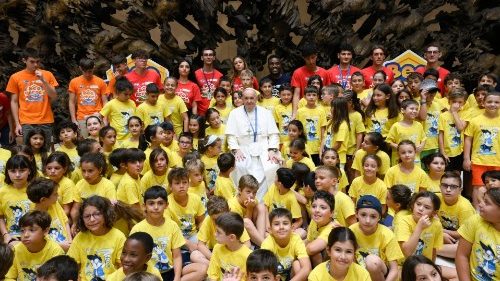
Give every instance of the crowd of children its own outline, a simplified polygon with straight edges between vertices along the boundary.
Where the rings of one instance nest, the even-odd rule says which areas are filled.
[[[295,104],[294,88],[287,84],[280,85],[277,97],[273,95],[273,80],[265,78],[259,84],[242,57],[235,57],[231,77],[218,77],[220,84],[214,85],[212,99],[204,102],[197,84],[189,81],[190,62],[179,63],[179,79],[168,77],[161,88],[152,82],[145,87],[145,101],[138,106],[131,98],[135,86],[123,75],[113,81],[113,98],[103,101],[100,111],[82,120],[75,94],[71,95],[71,119],[54,125],[53,143],[44,130],[36,127],[25,136],[26,142],[0,151],[1,172],[0,193],[0,279],[11,280],[242,280],[464,280],[495,280],[500,278],[498,267],[500,240],[500,93],[494,90],[498,78],[493,74],[484,74],[469,98],[456,73],[441,78],[436,70],[409,74],[406,81],[396,80],[390,85],[385,71],[377,71],[370,79],[372,88],[366,88],[364,73],[357,71],[344,83],[330,83],[320,75],[311,75],[302,91],[304,97]],[[230,110],[243,105],[241,91],[244,87],[258,89],[258,105],[272,112],[279,131],[281,165],[261,202],[255,197],[260,184],[253,175],[244,175],[235,182],[231,176],[237,161],[227,146],[225,126]],[[188,104],[178,93],[179,86],[187,93]],[[90,63],[85,60],[81,71],[89,71]],[[449,262],[437,266],[436,257]],[[444,91],[438,87],[438,81],[444,80]]]

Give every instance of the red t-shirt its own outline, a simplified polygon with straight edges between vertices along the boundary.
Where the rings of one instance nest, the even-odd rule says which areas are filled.
[[[444,79],[446,78],[446,77],[450,72],[446,69],[442,67],[438,67],[437,70],[439,74],[439,76],[437,84],[441,94],[444,95],[445,91]],[[426,67],[424,66],[420,66],[414,71],[423,75],[426,69]]]
[[[241,80],[239,76],[238,76],[234,78],[232,82],[232,86],[233,92],[240,91],[238,90],[243,90],[243,86]],[[254,90],[258,90],[259,89],[259,85],[257,80],[254,76],[252,82]]]
[[[224,74],[215,69],[211,72],[204,72],[202,68],[195,71],[196,81],[201,91],[201,99],[198,103],[198,114],[204,115],[210,104],[210,102],[213,97],[213,93],[216,88],[219,87],[220,81]]]
[[[8,116],[10,113],[10,101],[8,97],[4,93],[0,92],[0,128],[2,128],[8,125]]]
[[[321,67],[317,66],[316,71],[310,71],[305,67],[307,66],[303,66],[298,68],[293,72],[293,73],[291,81],[291,86],[295,88],[300,88],[300,97],[301,99],[304,95],[304,90],[307,85],[308,79],[310,76],[315,75],[319,75],[322,79],[323,85],[325,86],[330,84],[329,76],[328,71]]]
[[[162,92],[163,87],[160,76],[155,70],[150,69],[146,69],[146,71],[140,76],[134,69],[125,75],[128,80],[132,83],[134,87],[134,91],[130,98],[138,105],[146,100],[146,86],[151,83],[155,83]]]
[[[178,84],[175,93],[183,100],[189,110],[190,109],[192,108],[192,103],[195,101],[199,103],[201,100],[201,96],[200,89],[197,84],[191,81],[188,81],[185,83],[178,81]]]
[[[376,71],[372,65],[368,67],[361,70],[365,80],[365,86],[368,90],[368,88],[373,88],[373,76],[377,71],[377,69]],[[394,74],[391,69],[387,67],[383,67],[382,70],[384,71],[387,76],[386,83],[390,85],[393,82],[394,78]]]
[[[339,64],[331,67],[328,71],[330,83],[337,83],[343,86],[344,89],[349,90],[351,89],[350,81],[351,79],[351,75],[356,72],[361,70],[355,66],[351,65],[349,65],[347,69],[341,69]]]

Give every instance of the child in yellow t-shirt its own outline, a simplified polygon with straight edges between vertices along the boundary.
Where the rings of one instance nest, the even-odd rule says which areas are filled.
[[[228,152],[227,143],[225,132],[225,124],[222,123],[220,116],[220,114],[217,109],[213,108],[209,108],[206,113],[205,117],[207,121],[208,127],[206,127],[205,132],[206,136],[215,136],[220,140],[222,152]]]
[[[305,141],[301,138],[297,138],[289,143],[289,158],[286,162],[286,166],[287,168],[291,168],[293,163],[302,163],[308,166],[310,170],[310,171],[314,171],[316,168],[316,166],[311,158],[309,158],[307,153],[306,150],[306,145]]]
[[[236,195],[237,190],[231,178],[230,179],[230,174],[235,168],[235,156],[231,153],[222,153],[217,160],[217,165],[219,169],[219,174],[215,182],[214,195],[223,197],[228,201]]]
[[[191,160],[187,160],[184,166],[188,172],[189,176],[189,187],[188,192],[195,194],[201,198],[201,201],[205,209],[208,199],[207,194],[207,190],[204,178],[205,165],[201,160],[197,159],[193,159]]]
[[[239,214],[232,212],[228,212],[220,215],[216,220],[216,238],[218,243],[214,247],[207,272],[209,280],[221,280],[224,273],[232,270],[237,266],[240,270],[241,274],[246,275],[246,261],[251,252],[250,249],[241,243],[240,238],[243,233],[244,227],[244,223],[242,218]]]
[[[393,230],[395,225],[398,225],[401,218],[412,213],[409,209],[412,193],[409,187],[401,184],[397,184],[392,186],[388,189],[386,202],[387,204],[387,210],[384,217],[383,221],[381,223],[386,226]]]
[[[316,169],[315,176],[316,179],[315,184],[317,189],[320,190],[326,191],[334,195],[335,199],[334,218],[340,225],[347,226],[351,225],[356,222],[355,213],[355,207],[351,198],[346,194],[338,190],[337,186],[338,186],[339,171],[337,168],[328,166],[321,166]]]
[[[423,158],[428,155],[437,152],[439,148],[438,141],[439,132],[438,125],[438,121],[440,115],[444,109],[442,106],[435,98],[438,91],[437,87],[430,90],[421,90],[420,108],[418,112],[418,119],[422,122],[425,134],[425,144],[422,149],[421,153],[421,157]],[[424,84],[425,82],[431,79],[425,79]]]
[[[468,171],[472,171],[472,179],[473,191],[472,198],[473,205],[477,208],[479,200],[479,187],[483,185],[481,177],[482,173],[489,170],[500,170],[500,145],[498,133],[500,130],[500,116],[499,112],[500,102],[500,93],[496,92],[491,92],[486,94],[484,101],[485,110],[483,114],[471,119],[464,133],[465,137],[464,144],[464,169]]]
[[[23,234],[22,243],[17,244],[14,248],[15,256],[11,267],[5,276],[6,280],[35,280],[38,267],[53,257],[60,255],[64,255],[63,249],[54,241],[45,238],[49,230],[51,222],[51,218],[47,212],[35,210],[25,214],[19,219],[19,225]]]
[[[250,254],[246,260],[246,267],[247,271],[246,276],[243,276],[244,279],[249,280],[264,280],[277,281],[281,280],[280,275],[278,275],[278,269],[279,263],[277,258],[274,253],[268,250],[262,249],[257,249],[250,253]],[[228,272],[224,273],[222,280],[240,280],[241,276],[239,268],[234,267]]]
[[[258,100],[257,105],[261,106],[267,109],[272,113],[274,112],[274,108],[279,104],[280,104],[280,99],[272,95],[273,83],[271,79],[268,78],[264,78],[260,81],[259,85],[259,89],[261,93],[258,97]]]
[[[154,245],[154,242],[152,238],[148,233],[142,232],[136,232],[128,237],[124,245],[120,259],[122,267],[121,267],[108,276],[106,280],[113,281],[122,281],[128,276],[136,272],[147,272],[161,278],[161,274],[154,266],[149,264],[151,258]]]
[[[20,240],[21,231],[19,224],[19,220],[22,216],[30,211],[30,202],[27,196],[26,191],[29,182],[36,176],[36,169],[25,155],[15,155],[8,160],[6,165],[5,182],[6,185],[0,188],[0,230],[4,243],[13,245]]]
[[[370,274],[372,280],[396,280],[398,275],[398,265],[397,261],[404,258],[403,254],[396,239],[394,234],[390,229],[383,225],[379,224],[382,214],[382,204],[377,198],[371,195],[364,195],[359,198],[356,208],[356,215],[358,219],[358,223],[351,225],[350,228],[356,236],[358,247],[356,250],[356,257],[357,263],[365,267]]]
[[[450,258],[455,258],[457,250],[458,243],[460,236],[457,231],[462,224],[469,218],[473,216],[476,212],[472,205],[465,197],[461,196],[462,189],[462,181],[460,173],[456,171],[448,171],[443,174],[440,184],[440,193],[437,194],[441,202],[440,208],[438,212],[439,217],[444,230],[443,236],[444,238],[444,244],[442,249],[438,250],[438,255]]]
[[[397,184],[402,184],[407,186],[411,189],[412,193],[429,189],[429,180],[427,174],[421,169],[420,165],[415,165],[415,157],[417,148],[413,142],[409,140],[402,140],[397,147],[397,151],[399,155],[400,163],[390,168],[385,175],[384,180],[387,187],[390,187]]]
[[[446,159],[441,153],[437,152],[429,155],[422,159],[422,163],[423,163],[425,168],[428,172],[428,180],[429,186],[427,190],[436,193],[440,193],[440,182],[441,178],[444,173],[446,168],[447,168],[447,164]]]
[[[205,136],[205,121],[203,117],[198,115],[191,115],[189,118],[188,132],[192,134],[193,144],[193,149],[198,151],[200,147],[198,143],[202,143]]]
[[[282,85],[279,91],[280,99],[280,103],[275,106],[273,112],[274,118],[276,122],[280,132],[280,142],[281,148],[287,140],[288,132],[288,127],[291,120],[292,112],[292,98],[293,94],[291,86],[287,85]]]
[[[366,128],[366,132],[377,132],[381,134],[386,137],[390,129],[395,122],[397,122],[399,113],[397,104],[389,101],[392,97],[393,93],[391,87],[386,84],[381,84],[375,86],[369,102],[365,111],[366,115],[365,122]]]
[[[142,211],[140,204],[142,195],[144,189],[141,183],[140,177],[144,164],[145,158],[145,153],[141,150],[137,148],[128,148],[123,157],[125,168],[126,172],[121,179],[117,187],[117,199],[126,204],[132,207],[137,209],[138,211]]]
[[[323,138],[322,149],[332,148],[337,151],[339,156],[340,166],[343,169],[346,163],[347,151],[348,146],[349,148],[350,131],[355,129],[351,127],[349,120],[348,104],[347,99],[342,97],[338,97],[332,101],[332,118],[325,132],[326,133]]]
[[[57,126],[55,130],[55,134],[60,142],[60,146],[55,150],[58,151],[65,152],[69,157],[74,167],[78,167],[80,156],[78,155],[76,142],[78,134],[78,126],[72,122],[68,121],[63,121]]]
[[[207,187],[209,193],[213,193],[213,189],[215,188],[215,183],[219,172],[217,165],[217,159],[221,152],[222,142],[217,136],[213,135],[207,135],[204,140],[200,142],[200,146],[198,149],[202,155],[201,160],[205,166],[205,180]]]
[[[108,159],[113,171],[109,177],[109,179],[113,184],[116,190],[116,188],[119,184],[121,180],[121,179],[126,172],[126,168],[124,155],[126,154],[127,150],[128,149],[122,148],[116,148],[109,154]],[[108,172],[109,170],[109,164],[108,166]]]
[[[170,140],[170,147],[175,148],[173,137],[173,126],[170,122],[166,121],[158,125],[151,125],[147,127],[144,133],[144,138],[145,142],[141,142],[142,145],[139,148],[144,151],[145,155],[145,160],[142,175],[151,170],[150,163],[150,155],[153,150],[159,148],[163,149],[166,153],[168,157],[168,168],[178,167],[182,167],[182,160],[176,152],[168,147],[168,143],[166,143],[167,138],[171,139]]]
[[[363,169],[362,160],[366,154],[375,154],[380,158],[381,162],[381,166],[379,168],[378,175],[382,178],[390,167],[390,159],[388,155],[382,150],[385,146],[385,142],[383,136],[379,133],[374,132],[370,132],[365,135],[361,144],[361,149],[357,150],[354,155],[353,163],[351,168],[354,170],[354,176],[358,177],[363,174]]]
[[[271,251],[277,256],[279,261],[278,274],[283,278],[287,280],[292,276],[300,280],[306,278],[311,269],[311,264],[306,250],[305,245],[300,236],[293,232],[292,219],[292,214],[288,209],[279,207],[271,211],[269,215],[270,225],[270,235],[265,239],[261,245],[261,249],[266,249]],[[294,262],[298,262],[297,266],[292,266]]]
[[[311,206],[312,212],[312,219],[307,230],[307,237],[305,241],[307,254],[311,257],[312,265],[314,267],[322,262],[323,262],[322,253],[327,247],[329,232],[336,226],[337,226],[332,217],[335,209],[335,200],[332,194],[326,191],[319,190],[314,193]]]
[[[215,101],[213,105],[209,106],[216,109],[220,114],[220,118],[223,124],[227,124],[227,119],[231,110],[233,109],[230,102],[228,104],[227,102],[227,98],[229,94],[224,88],[220,87],[219,87],[215,89],[214,94],[213,96]]]
[[[425,145],[426,139],[424,130],[422,124],[416,121],[418,110],[418,103],[414,100],[406,100],[402,102],[401,111],[403,114],[403,120],[396,123],[391,127],[387,136],[386,141],[392,149],[392,165],[397,164],[399,159],[397,152],[398,144],[404,140],[409,140],[416,144],[416,149],[415,162],[420,164],[420,153]]]
[[[36,164],[37,170],[42,172],[44,162],[48,155],[48,150],[46,144],[46,139],[45,134],[41,128],[42,127],[35,127],[29,131],[27,137],[29,141],[26,145],[32,149],[34,156]],[[11,154],[9,150],[9,155]]]
[[[181,252],[181,248],[186,242],[178,225],[167,216],[164,215],[164,211],[168,208],[168,196],[165,189],[160,186],[152,186],[145,191],[143,200],[146,218],[134,226],[131,231],[131,236],[138,232],[145,232],[150,234],[154,242],[154,246],[152,250],[152,255],[151,262],[161,274],[165,280],[172,280],[176,277],[179,278],[183,275],[189,277],[200,277],[200,273],[205,275],[206,269],[205,265],[193,262],[183,268]]]
[[[120,143],[120,147],[125,148],[139,148],[141,144],[141,135],[143,135],[144,127],[144,123],[142,119],[137,116],[132,116],[128,119],[127,124],[128,132],[129,132],[128,136]]]
[[[387,188],[385,184],[382,180],[377,177],[378,172],[381,161],[379,157],[373,154],[368,154],[364,156],[362,161],[363,165],[363,175],[354,179],[350,187],[349,191],[349,195],[353,200],[355,204],[359,198],[364,195],[373,195],[380,201],[383,206],[385,212],[386,199],[387,195]]]
[[[372,280],[368,271],[356,263],[355,253],[357,244],[355,235],[348,227],[337,227],[331,231],[328,237],[327,251],[330,259],[316,266],[311,272],[308,277],[308,281],[339,280],[355,280],[368,281]]]
[[[316,164],[319,164],[319,154],[325,133],[325,129],[327,124],[326,119],[326,113],[322,110],[318,110],[317,102],[318,98],[318,89],[315,87],[307,87],[304,91],[305,98],[307,102],[305,106],[298,109],[296,115],[296,119],[300,121],[305,127],[305,134],[307,138],[307,142],[306,151],[311,157]]]
[[[306,136],[305,136],[303,124],[298,120],[294,119],[294,120],[289,121],[287,128],[287,137],[283,140],[285,141],[281,144],[281,148],[282,158],[283,158],[285,163],[290,159],[290,144],[294,141],[298,139],[301,139],[305,144],[307,141]]]
[[[116,90],[115,98],[110,101],[104,105],[100,112],[100,115],[105,118],[105,122],[115,128],[117,133],[117,140],[120,142],[124,140],[127,136],[129,132],[127,126],[128,119],[136,113],[136,106],[134,102],[130,98],[134,88],[130,81],[125,77],[125,76],[121,76],[116,78],[115,90]]]
[[[141,185],[142,189],[141,194],[145,194],[144,193],[146,189],[152,186],[160,186],[167,190],[168,194],[170,191],[167,175],[169,170],[169,159],[167,153],[161,148],[154,148],[149,155],[150,170],[145,173],[141,180]]]
[[[170,112],[169,118],[172,123],[174,127],[175,134],[178,135],[184,131],[187,131],[188,125],[188,111],[186,106],[184,102],[181,97],[177,96],[175,92],[177,85],[177,81],[174,77],[169,77],[165,79],[164,85],[164,89],[165,93],[158,98],[158,102],[163,106],[168,108]]]
[[[169,118],[170,112],[169,108],[158,102],[160,91],[158,87],[155,83],[151,83],[146,86],[146,100],[137,107],[137,115],[144,123],[145,128],[149,125],[157,125]]]
[[[106,198],[95,195],[84,200],[81,208],[82,212],[77,219],[78,229],[81,231],[75,236],[67,254],[74,259],[80,266],[80,280],[85,281],[95,280],[96,278],[105,279],[119,267],[120,262],[119,258],[121,254],[124,243],[126,239],[123,233],[119,230],[113,227],[115,214],[110,201]]]
[[[47,157],[44,172],[47,177],[53,181],[58,184],[58,202],[63,209],[66,215],[69,217],[70,213],[74,200],[75,185],[72,180],[67,177],[70,173],[71,162],[69,158],[66,153],[62,152],[54,152]]]
[[[169,206],[166,210],[166,212],[175,223],[179,226],[186,241],[186,245],[191,252],[197,248],[197,244],[196,233],[205,217],[205,209],[198,195],[188,192],[189,184],[189,177],[187,169],[183,168],[174,168],[169,172],[168,179],[172,193],[168,197]]]
[[[33,202],[32,210],[35,210],[47,212],[51,218],[51,223],[48,232],[48,236],[61,247],[64,251],[68,250],[72,240],[68,218],[58,201],[58,186],[53,180],[42,178],[35,178],[29,185],[27,189],[27,195],[31,202]]]
[[[292,230],[303,238],[306,236],[306,232],[301,228],[303,221],[300,206],[293,191],[292,188],[296,181],[295,175],[291,169],[287,168],[279,168],[276,172],[276,179],[274,184],[270,186],[263,198],[263,201],[266,206],[269,213],[276,208],[283,208],[290,210],[293,222],[292,226]]]
[[[198,241],[198,249],[192,252],[190,258],[191,262],[197,262],[205,264],[208,266],[210,260],[212,256],[212,251],[216,243],[217,243],[215,233],[216,229],[215,222],[216,220],[221,214],[229,212],[229,206],[226,200],[219,196],[212,196],[207,204],[207,211],[209,218],[205,219],[201,225],[197,235]],[[247,246],[247,247],[251,247],[250,238],[248,233],[245,229],[242,235],[239,240]]]
[[[344,169],[340,167],[340,162],[339,155],[335,149],[331,148],[326,148],[323,152],[321,161],[322,165],[333,167],[339,170],[340,173],[338,181],[338,189],[342,191],[343,192],[345,192],[346,188],[349,184],[348,180],[347,175]]]

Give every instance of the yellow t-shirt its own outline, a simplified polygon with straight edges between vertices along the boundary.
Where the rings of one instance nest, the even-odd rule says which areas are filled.
[[[73,182],[76,185],[83,177],[82,171],[80,166],[79,165],[75,167],[75,168],[71,173],[70,178]]]
[[[115,190],[118,186],[124,174],[119,174],[115,172],[111,175],[109,180],[112,182],[115,188]]]
[[[183,100],[179,96],[175,95],[172,99],[168,99],[164,94],[159,96],[158,103],[168,108],[170,112],[170,119],[174,127],[174,130],[177,136],[182,133],[184,124],[183,123],[183,119],[182,115],[188,111],[186,106]]]
[[[36,280],[37,269],[47,261],[55,256],[64,255],[64,251],[58,244],[51,240],[46,240],[46,243],[42,250],[36,253],[33,253],[28,250],[24,244],[18,243],[14,248],[15,253],[13,263],[11,267],[5,276],[6,280]]]
[[[217,179],[219,172],[220,172],[217,163],[217,156],[213,157],[209,157],[204,154],[203,156],[202,154],[201,161],[203,162],[205,166],[205,181],[207,185],[208,190],[212,191],[215,187],[215,183]]]
[[[428,258],[432,260],[433,258],[433,250],[436,249],[436,250],[441,248],[443,244],[443,228],[441,224],[437,218],[432,218],[432,224],[427,229],[423,230],[419,238],[418,244],[415,250],[414,255],[423,255]],[[414,219],[412,215],[408,215],[403,217],[395,227],[395,234],[398,242],[406,242],[410,237],[415,230],[417,224]]]
[[[267,109],[272,113],[273,113],[275,107],[280,104],[280,99],[276,97],[272,96],[271,98],[263,98],[262,101],[257,102],[257,105],[261,106]]]
[[[226,199],[226,201],[230,200],[232,198],[237,194],[237,190],[231,178],[229,178],[223,177],[219,175],[216,180],[215,183],[215,188],[214,193],[216,196],[220,196]]]
[[[21,230],[19,225],[19,221],[22,216],[30,211],[31,202],[28,198],[26,192],[27,187],[21,188],[16,188],[11,185],[4,185],[0,190],[0,215],[5,221],[6,226],[7,230],[11,236],[18,237],[20,236]]]
[[[198,185],[195,186],[191,185],[191,181],[188,190],[188,192],[198,195],[201,199],[201,201],[205,209],[208,201],[207,193],[207,189],[204,181],[201,181]]]
[[[157,102],[155,105],[151,105],[146,102],[144,102],[138,106],[136,114],[143,122],[145,127],[149,125],[153,125],[162,123],[170,114],[170,109],[162,104]]]
[[[238,195],[237,195],[229,200],[228,199],[228,204],[231,212],[233,212],[238,213],[241,217],[245,217],[246,209],[247,208],[243,206],[239,203],[238,199]]]
[[[79,265],[80,263],[80,280],[85,281],[95,280],[98,278],[105,280],[108,275],[114,272],[120,263],[120,257],[126,238],[124,234],[119,230],[115,228],[111,228],[106,234],[99,236],[93,235],[90,231],[80,232],[76,235],[68,251],[68,256],[74,258]]]
[[[126,276],[124,272],[122,267],[121,267],[107,277],[106,280],[109,281],[122,281],[124,280]],[[159,271],[154,266],[150,265],[150,262],[149,262],[147,263],[146,264],[146,268],[145,272],[151,273],[152,274],[160,278],[161,280],[161,275]]]
[[[5,173],[5,169],[6,163],[11,156],[11,151],[3,148],[0,148],[0,174],[4,174]]]
[[[394,217],[393,221],[392,230],[394,230],[394,227],[399,224],[400,224],[401,219],[406,216],[412,214],[410,210],[404,210],[406,209],[401,210],[394,214],[394,210],[390,209],[388,211],[389,213],[393,213],[393,217]]]
[[[277,208],[284,208],[290,210],[293,219],[297,219],[302,217],[301,210],[300,206],[297,200],[293,191],[289,190],[284,194],[280,194],[278,189],[274,183],[268,189],[266,193],[263,198],[263,202],[268,208],[269,212]]]
[[[124,102],[122,102],[116,99],[112,99],[112,100],[105,104],[103,108],[101,109],[100,114],[108,119],[111,126],[116,129],[117,133],[117,140],[121,141],[125,139],[129,132],[127,126],[128,119],[136,114],[136,105],[132,100],[128,100]]]
[[[211,217],[207,217],[200,226],[200,228],[197,234],[197,236],[198,240],[204,242],[206,245],[208,249],[213,249],[214,247],[217,243],[215,235],[216,230],[216,226],[214,221]],[[249,241],[250,239],[248,232],[244,229],[242,234],[239,240],[242,243]]]
[[[338,281],[333,278],[329,272],[329,266],[330,261],[326,261],[316,266],[311,272],[308,277],[308,281]],[[370,275],[366,269],[356,263],[352,263],[349,267],[347,274],[343,280],[348,281],[348,280],[365,281],[371,281]]]
[[[218,244],[214,246],[214,247],[211,259],[209,265],[207,274],[210,280],[222,280],[223,274],[224,272],[228,272],[235,268],[239,268],[242,275],[243,276],[246,276],[246,261],[248,257],[252,251],[243,244],[238,250],[234,251],[230,251],[225,245]],[[241,280],[246,280],[245,277]]]
[[[349,145],[347,149],[347,155],[352,155],[355,153],[356,149],[356,135],[362,133],[366,131],[365,125],[364,124],[362,115],[358,112],[354,111],[349,113],[349,119],[351,131],[350,129],[349,134]]]
[[[365,267],[365,257],[370,254],[380,257],[386,264],[390,261],[396,261],[404,258],[404,256],[397,241],[393,232],[388,228],[382,224],[378,224],[377,229],[372,235],[365,235],[360,228],[359,223],[356,223],[348,227],[352,230],[356,237],[356,242],[358,243],[358,247],[356,251],[356,257],[357,263]]]
[[[466,110],[467,110],[473,107],[478,107],[478,104],[476,99],[474,95],[472,94],[471,93],[468,97],[466,102],[464,106],[462,107]]]
[[[363,157],[368,153],[364,150],[360,149],[355,152],[352,167],[352,169],[359,171],[362,176],[364,174],[362,161]],[[379,167],[379,171],[378,174],[381,175],[385,175],[385,174],[390,167],[390,159],[388,155],[384,151],[380,150],[378,150],[375,155],[377,155],[381,160],[381,167]]]
[[[476,211],[468,199],[460,195],[458,200],[455,204],[450,206],[446,204],[441,193],[436,195],[440,198],[441,203],[438,213],[441,223],[444,229],[454,231],[458,230],[461,225],[463,225],[466,220],[476,214]]]
[[[315,171],[316,169],[316,167],[314,163],[311,158],[307,157],[303,157],[300,161],[297,162],[302,163],[306,165],[310,170],[311,171]],[[293,165],[296,162],[292,159],[288,159],[286,162],[286,167],[291,169]]]
[[[500,166],[500,143],[498,134],[500,130],[500,116],[495,118],[489,118],[484,115],[480,115],[471,119],[464,133],[465,135],[473,138],[472,142],[471,157],[472,163],[477,165],[492,166]]]
[[[304,127],[304,132],[306,136],[307,140],[306,147],[306,152],[310,155],[315,154],[319,154],[321,142],[321,132],[322,128],[326,128],[327,123],[326,119],[326,115],[323,110],[318,110],[318,107],[313,108],[304,107],[297,109],[296,118],[297,120],[301,121]]]
[[[345,164],[346,162],[347,149],[350,144],[349,142],[351,137],[350,135],[354,128],[349,129],[348,123],[344,121],[341,123],[337,132],[333,132],[332,126],[328,126],[325,131],[324,142],[325,148],[332,148],[336,142],[341,142],[341,144],[337,151],[339,158],[341,164]]]
[[[142,198],[143,192],[142,194],[143,189],[140,178],[135,179],[131,177],[128,173],[125,173],[122,178],[118,185],[116,195],[117,199],[127,204],[132,205],[138,203],[142,205],[143,201]]]
[[[271,234],[267,237],[262,243],[260,248],[269,250],[274,253],[278,260],[278,273],[282,280],[289,280],[292,270],[292,263],[296,260],[303,258],[309,258],[306,249],[305,245],[300,236],[294,233],[291,233],[290,242],[284,247],[280,247]]]
[[[333,228],[333,222],[331,222],[323,226],[318,228],[318,227],[317,223],[313,220],[311,220],[308,227],[307,232],[307,236],[306,241],[311,242],[317,239],[320,239],[326,241],[324,242],[328,242],[328,237],[330,233]]]
[[[402,172],[399,164],[390,168],[385,175],[384,181],[388,189],[394,185],[399,184],[407,185],[413,193],[418,192],[421,188],[429,189],[430,185],[427,174],[417,165],[415,165],[412,171],[408,174]]]
[[[168,148],[162,146],[161,148],[166,152],[168,159],[168,167],[170,168],[179,167],[183,167],[181,157],[175,152],[174,152]],[[140,173],[144,175],[147,172],[151,170],[151,168],[149,162],[150,153],[154,150],[149,147],[144,151],[146,158],[144,162],[142,173]]]
[[[210,135],[214,135],[221,139],[222,149],[222,151],[223,153],[228,151],[227,141],[225,133],[225,124],[221,124],[219,128],[215,129],[209,126],[206,128],[205,133],[206,136]]]
[[[410,140],[418,146],[424,141],[426,140],[425,133],[423,127],[421,123],[414,120],[411,126],[407,126],[400,122],[395,123],[390,129],[386,139],[387,142],[398,144],[403,140]],[[398,163],[399,156],[396,149],[392,149],[392,163],[393,165]],[[415,158],[415,163],[420,163],[420,153],[416,153]]]
[[[34,156],[36,164],[37,170],[39,173],[43,173],[43,164],[42,155],[39,153],[34,153]]]
[[[379,200],[381,204],[386,204],[386,200],[388,189],[384,182],[377,178],[375,182],[371,184],[365,183],[363,176],[359,176],[354,179],[351,184],[349,191],[349,196],[356,199],[356,202],[362,195],[371,195],[375,196]]]
[[[389,119],[388,118],[389,111],[387,107],[386,108],[380,109],[376,109],[372,116],[365,119],[366,127],[366,132],[376,132],[380,133],[385,137],[386,137],[389,130],[392,126],[393,124],[397,122],[397,117]]]
[[[168,182],[168,171],[163,175],[158,176],[154,174],[152,170],[148,171],[148,173],[147,171],[141,179],[141,185],[142,189],[141,194],[145,194],[143,193],[149,188],[156,185],[161,186],[167,190],[168,194],[170,194],[170,190]]]
[[[80,157],[78,154],[76,147],[70,149],[63,145],[61,145],[55,150],[58,151],[63,152],[67,154],[75,168],[75,169],[80,166]]]
[[[288,138],[288,125],[291,120],[292,112],[292,103],[287,104],[289,105],[284,105],[281,103],[274,107],[274,113],[273,111],[274,118],[277,124],[277,126],[280,132],[279,134],[280,138],[280,143],[284,143]]]
[[[463,135],[463,131],[459,132],[455,124],[454,119],[451,113],[448,111],[439,115],[439,120],[438,129],[443,132],[444,151],[448,157],[454,157],[460,155],[463,151],[463,141],[464,137]],[[459,117],[464,121],[469,121],[465,119],[465,113],[463,110],[458,112]]]
[[[189,237],[195,235],[197,231],[197,228],[195,220],[196,217],[201,216],[205,214],[205,208],[204,208],[200,197],[195,194],[188,193],[188,201],[186,206],[184,207],[178,204],[175,200],[173,194],[168,195],[168,200],[169,204],[166,212],[174,222],[178,225],[181,230],[184,237]]]
[[[357,96],[360,101],[367,100],[369,101],[370,100],[373,93],[373,89],[371,88],[367,89],[365,89],[361,92],[356,94],[358,95]]]
[[[51,218],[51,224],[49,229],[48,236],[54,241],[58,243],[66,241],[70,238],[69,234],[66,227],[69,221],[68,218],[60,204],[57,201],[55,204],[51,205],[47,211]],[[35,208],[33,204],[33,209]]]
[[[353,202],[351,198],[346,194],[342,192],[338,191],[334,196],[335,200],[335,210],[333,215],[334,219],[338,221],[342,226],[348,226],[347,223],[347,219],[350,217],[355,215],[355,207]]]
[[[76,193],[74,199],[78,203],[82,202],[82,199],[85,199],[93,195],[98,195],[109,199],[110,200],[116,200],[116,188],[114,184],[109,180],[105,178],[101,178],[101,179],[97,184],[91,185],[84,179],[80,180],[76,185]]]
[[[165,146],[162,142],[161,146],[162,148],[166,148],[170,150],[172,153],[180,151],[179,150],[179,144],[177,140],[176,139],[172,139],[172,140],[168,146]]]
[[[439,136],[438,123],[439,117],[442,112],[443,108],[440,103],[435,100],[431,104],[431,106],[427,106],[427,112],[426,119],[423,123],[426,138],[426,142],[423,150],[438,149],[438,134]]]
[[[58,200],[59,204],[63,205],[72,203],[74,200],[74,196],[76,188],[74,182],[70,179],[65,176],[63,176],[59,182],[58,185],[59,186],[58,191]]]
[[[346,188],[349,184],[347,177],[347,175],[344,169],[342,168],[340,168],[341,175],[339,179],[338,180],[338,186],[339,190],[340,190],[345,193],[345,190]]]
[[[221,120],[223,124],[227,124],[227,121],[229,114],[232,110],[233,108],[231,103],[231,106],[226,105],[224,108],[214,107],[216,106],[211,106],[209,107],[214,108],[218,110],[220,117]]]
[[[154,243],[153,253],[151,261],[160,272],[165,272],[171,270],[173,267],[173,259],[172,250],[180,248],[185,244],[185,240],[179,227],[175,222],[168,218],[166,218],[164,224],[160,226],[155,226],[148,223],[146,219],[136,224],[130,232],[132,234],[136,232],[146,232],[152,236]]]
[[[437,180],[432,179],[428,174],[428,180],[429,186],[427,190],[435,193],[439,193],[441,192],[440,187],[440,179],[435,179]]]
[[[129,138],[124,140],[120,143],[120,148],[139,148],[139,141],[134,141]]]
[[[472,244],[472,248],[470,253],[469,264],[470,275],[473,280],[497,280],[500,275],[500,271],[497,265],[498,255],[498,249],[500,246],[500,232],[493,227],[490,223],[485,221],[478,213],[470,218],[459,228],[458,232],[461,237]]]

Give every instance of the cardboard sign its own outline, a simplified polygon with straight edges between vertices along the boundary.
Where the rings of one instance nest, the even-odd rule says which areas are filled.
[[[395,75],[394,78],[400,80],[405,81],[409,73],[413,72],[420,66],[426,66],[426,60],[412,51],[411,50],[407,50],[392,60],[390,61],[385,61],[384,65],[392,70]]]

